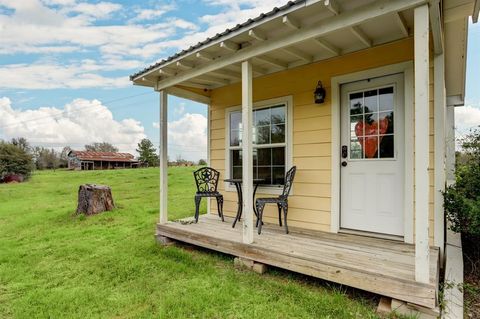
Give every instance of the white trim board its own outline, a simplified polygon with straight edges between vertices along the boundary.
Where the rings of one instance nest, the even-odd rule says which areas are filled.
[[[332,172],[331,193],[332,197],[331,202],[331,232],[336,233],[340,231],[340,149],[341,145],[340,136],[341,131],[340,124],[340,109],[341,105],[340,90],[340,85],[352,82],[399,73],[404,73],[405,133],[405,210],[404,241],[408,243],[413,242],[413,156],[413,151],[412,144],[407,141],[413,141],[413,130],[409,130],[409,125],[413,127],[413,60],[401,63],[389,65],[358,72],[332,77],[331,82],[331,90],[332,98],[331,102],[332,114],[332,152]],[[407,183],[408,179],[412,181],[411,183]]]
[[[286,111],[287,109],[286,117],[287,133],[286,140],[286,169],[290,168],[293,164],[293,98],[292,95],[259,101],[253,103],[253,110],[264,107],[273,106],[279,104],[286,104]],[[240,111],[242,106],[234,106],[225,109],[225,163],[225,178],[230,178],[230,157],[229,146],[230,140],[229,117],[229,113],[233,111]],[[263,187],[259,186],[257,192],[259,194],[266,194],[279,195],[283,192],[283,187]],[[236,192],[235,187],[226,182],[224,184],[224,190],[227,192]],[[294,192],[293,188],[290,193],[292,196]]]

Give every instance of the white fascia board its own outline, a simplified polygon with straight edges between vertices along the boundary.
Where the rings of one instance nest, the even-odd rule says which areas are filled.
[[[232,64],[239,63],[257,56],[310,39],[320,37],[340,29],[350,28],[373,19],[377,17],[412,8],[427,3],[427,0],[380,0],[363,7],[350,11],[346,11],[337,16],[330,17],[319,23],[299,29],[298,31],[283,36],[276,39],[269,39],[261,43],[243,48],[234,54],[220,58],[216,60],[199,66],[191,70],[181,73],[174,77],[163,80],[158,83],[160,89],[172,86],[200,75],[206,73],[225,67]]]

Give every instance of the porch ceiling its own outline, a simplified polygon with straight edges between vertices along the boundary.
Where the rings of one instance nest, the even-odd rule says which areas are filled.
[[[230,33],[197,48],[158,64],[132,76],[132,80],[135,84],[155,88],[159,90],[179,85],[192,88],[213,89],[241,81],[241,61],[248,59],[252,60],[254,77],[261,76],[379,45],[411,36],[413,28],[413,8],[428,1],[418,0],[393,0],[389,1],[377,0],[320,0],[315,1],[296,1],[290,10],[281,11],[277,14]]]

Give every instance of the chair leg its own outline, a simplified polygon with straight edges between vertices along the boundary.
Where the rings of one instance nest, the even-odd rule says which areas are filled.
[[[264,203],[260,203],[262,204],[257,205],[257,211],[258,215],[259,215],[257,224],[258,226],[258,233],[260,236],[261,232],[263,223],[262,218],[263,220],[263,213],[265,204]]]
[[[289,232],[287,222],[288,207],[288,203],[285,203],[284,207],[283,205],[284,215],[284,221],[286,232],[287,235]]]
[[[260,220],[259,213],[258,214],[260,205],[257,201],[255,204],[256,208],[256,226],[254,227],[258,227],[259,221]]]
[[[277,204],[278,212],[279,226],[282,227],[282,219],[281,212],[282,208],[280,204],[278,202]]]
[[[195,196],[195,223],[197,223],[199,218],[199,210],[201,201],[201,197],[197,196]]]
[[[223,196],[219,197],[216,197],[217,202],[217,206],[218,214],[222,221],[223,222],[224,222],[223,209]]]

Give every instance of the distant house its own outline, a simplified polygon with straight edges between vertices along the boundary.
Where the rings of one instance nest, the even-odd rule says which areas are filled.
[[[134,155],[127,153],[105,152],[83,151],[77,151],[71,150],[68,155],[68,168],[72,170],[95,170],[129,168],[137,168],[139,165],[139,161],[134,159]]]

